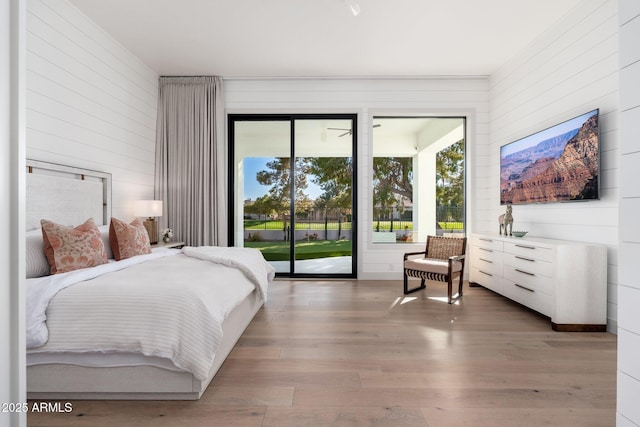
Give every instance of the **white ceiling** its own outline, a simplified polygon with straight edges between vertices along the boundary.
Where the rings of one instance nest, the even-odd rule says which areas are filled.
[[[344,0],[71,0],[76,6],[150,67],[161,75],[217,75],[225,77],[359,77],[451,75],[490,75],[550,26],[568,13],[583,0],[357,0],[362,12],[353,17]]]

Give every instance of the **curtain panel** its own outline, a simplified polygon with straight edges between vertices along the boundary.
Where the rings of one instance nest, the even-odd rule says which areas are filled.
[[[156,142],[155,183],[155,199],[163,201],[163,215],[158,219],[161,230],[170,226],[174,231],[174,240],[193,246],[212,245],[227,246],[226,165],[226,145],[224,139],[224,116],[223,83],[220,77],[206,76],[202,77],[160,77]]]

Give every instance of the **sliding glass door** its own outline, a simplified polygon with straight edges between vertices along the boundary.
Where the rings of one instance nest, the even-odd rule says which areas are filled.
[[[230,240],[237,246],[258,248],[281,276],[309,277],[355,277],[355,155],[355,115],[289,115],[285,116],[261,115],[230,115],[229,120],[230,164],[230,193],[234,202],[230,210]]]

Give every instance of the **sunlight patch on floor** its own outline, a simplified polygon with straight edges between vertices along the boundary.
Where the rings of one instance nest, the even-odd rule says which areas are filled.
[[[417,297],[404,297],[400,303],[402,305],[408,303],[417,299]]]
[[[446,297],[428,297],[428,299],[440,302],[448,303],[448,298]],[[457,304],[457,301],[456,301],[452,304]]]
[[[417,299],[417,297],[397,297],[391,304],[388,310],[390,311],[395,307],[399,305],[402,305],[413,301]]]

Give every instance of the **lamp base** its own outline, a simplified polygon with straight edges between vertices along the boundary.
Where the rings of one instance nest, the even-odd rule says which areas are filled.
[[[158,228],[157,221],[153,218],[148,218],[143,222],[144,226],[147,231],[149,238],[150,244],[156,244],[158,241]]]

